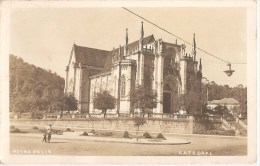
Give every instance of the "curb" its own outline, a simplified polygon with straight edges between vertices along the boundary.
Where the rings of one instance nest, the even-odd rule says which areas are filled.
[[[87,140],[87,141],[102,142],[119,143],[137,144],[154,145],[178,145],[191,144],[191,141],[183,142],[175,142],[177,143],[171,142],[162,143],[158,142],[131,142],[127,141],[111,140],[100,140],[88,139],[86,136],[84,140],[84,137],[81,138],[83,139],[75,138],[54,138],[57,139],[74,140],[86,141]],[[28,137],[27,136],[23,134],[23,135],[21,134],[13,133],[11,134],[9,135],[12,136]],[[39,135],[29,135],[29,137],[40,138],[42,137]]]

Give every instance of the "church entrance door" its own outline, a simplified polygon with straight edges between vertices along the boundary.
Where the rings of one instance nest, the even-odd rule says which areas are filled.
[[[170,113],[171,111],[171,93],[169,92],[164,92],[163,95],[163,113]]]

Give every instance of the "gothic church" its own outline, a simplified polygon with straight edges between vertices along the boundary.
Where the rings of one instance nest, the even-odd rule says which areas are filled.
[[[193,37],[192,51],[189,55],[185,51],[186,46],[183,44],[172,43],[165,42],[161,39],[156,40],[153,35],[144,37],[143,21],[141,27],[140,39],[132,43],[128,43],[128,31],[126,28],[125,44],[109,51],[79,46],[74,43],[66,70],[65,93],[72,93],[78,99],[78,111],[82,113],[95,113],[99,111],[93,108],[93,96],[97,93],[106,90],[119,101],[114,110],[108,110],[109,113],[116,113],[118,109],[120,113],[132,113],[139,110],[132,110],[131,104],[128,93],[140,84],[151,88],[157,92],[157,107],[153,109],[153,113],[175,113],[183,106],[191,114],[198,113],[200,108],[202,69],[201,58],[199,64],[196,58],[196,48],[195,33]]]

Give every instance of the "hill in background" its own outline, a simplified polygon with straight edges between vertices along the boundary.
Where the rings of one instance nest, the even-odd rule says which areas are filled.
[[[34,65],[24,62],[22,58],[17,57],[13,55],[10,55],[9,60],[10,64],[9,68],[10,96],[10,111],[19,112],[24,112],[41,111],[53,109],[55,108],[54,101],[58,99],[63,95],[65,82],[64,79],[55,73],[43,69]]]

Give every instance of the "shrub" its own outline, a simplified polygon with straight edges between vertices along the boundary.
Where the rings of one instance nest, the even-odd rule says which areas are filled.
[[[21,133],[20,129],[16,128],[14,130],[15,133]]]
[[[12,133],[21,133],[20,129],[16,128],[12,129],[9,131]]]
[[[32,128],[36,130],[39,128],[35,126],[35,127]]]
[[[88,136],[88,133],[85,131],[83,134],[83,136]]]
[[[160,132],[157,136],[158,139],[166,139]]]
[[[67,128],[66,131],[69,132],[74,132],[69,128]]]
[[[150,134],[146,132],[146,134],[145,132],[143,136],[146,138],[152,138]]]
[[[124,138],[130,138],[129,135],[129,134],[126,130],[123,135]]]
[[[15,126],[11,125],[10,128],[11,129],[15,129]]]

